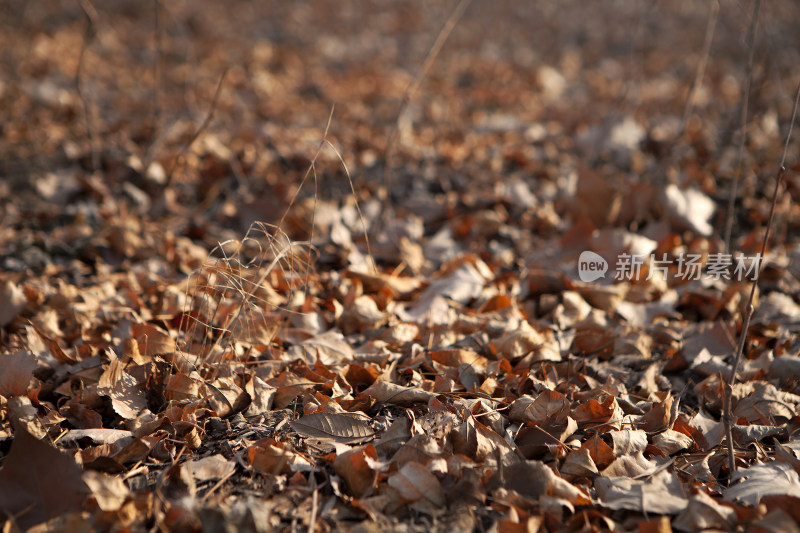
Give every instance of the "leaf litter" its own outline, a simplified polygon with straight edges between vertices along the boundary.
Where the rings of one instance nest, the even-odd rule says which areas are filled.
[[[426,49],[451,12],[442,5],[328,6],[321,4],[166,4],[118,10],[82,1],[79,9],[56,0],[41,6],[12,5],[3,21],[0,105],[9,111],[0,142],[0,510],[6,531],[56,531],[621,530],[788,529],[798,517],[798,375],[797,162],[789,159],[738,377],[731,389],[735,472],[730,469],[723,400],[746,310],[749,280],[723,264],[727,196],[735,175],[743,174],[734,207],[731,261],[758,253],[770,207],[767,177],[780,157],[798,58],[788,43],[800,14],[790,1],[761,5],[754,44],[742,46],[747,7],[667,1],[654,5],[472,3],[460,15],[442,48]],[[582,256],[607,269],[589,282],[581,275]],[[653,257],[635,270],[619,271],[623,258]],[[708,65],[697,56],[710,34]],[[698,257],[694,280],[683,259]],[[622,41],[607,27],[631,27]],[[742,125],[741,102],[752,106]]]

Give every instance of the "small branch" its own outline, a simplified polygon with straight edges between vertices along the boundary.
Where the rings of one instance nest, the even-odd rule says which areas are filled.
[[[386,206],[385,214],[389,213],[391,201],[391,162],[399,129],[400,120],[405,113],[408,106],[419,88],[424,77],[457,23],[469,4],[471,0],[460,0],[451,13],[443,26],[417,74],[405,93],[394,122],[394,126],[388,137],[382,170],[383,174],[384,191]]]
[[[743,357],[744,346],[751,318],[754,312],[754,307],[753,303],[772,224],[779,191],[785,171],[785,164],[786,158],[800,99],[800,82],[796,90],[794,104],[780,164],[775,177],[775,182],[768,219],[755,271],[756,275],[752,283],[736,354],[728,381],[725,387],[725,394],[723,410],[723,420],[725,427],[729,460],[729,468],[731,475],[736,470],[732,429],[733,425],[732,412],[732,396],[733,388],[741,361]]]
[[[322,138],[314,155],[305,173],[293,195],[286,209],[277,224],[277,228],[282,230],[285,219],[296,201],[309,175],[313,175],[314,181],[314,193],[315,197],[314,214],[316,211],[317,188],[316,169],[315,165],[317,160],[320,155],[322,150],[326,143],[329,130],[332,122],[335,106],[332,106],[329,115],[323,134]],[[310,242],[313,240],[315,222],[312,219]]]
[[[75,78],[75,87],[82,104],[86,130],[89,138],[89,145],[91,157],[92,171],[97,172],[101,167],[99,143],[100,137],[97,130],[97,126],[92,111],[93,107],[89,97],[85,90],[83,78],[86,52],[89,46],[96,36],[96,32],[98,15],[96,10],[89,0],[79,0],[79,4],[85,15],[88,23],[84,33],[84,37],[79,55]]]
[[[147,165],[147,154],[159,135],[160,129],[162,110],[161,104],[162,96],[163,52],[163,33],[161,15],[161,4],[160,0],[154,0],[154,18],[155,46],[155,60],[153,66],[153,74],[154,78],[153,87],[153,128],[151,136],[151,140],[145,152],[145,168]]]
[[[169,187],[173,181],[174,172],[179,163],[182,161],[194,143],[207,128],[210,124],[214,114],[228,70],[227,66],[219,79],[211,105],[207,115],[201,124],[195,132],[189,142],[184,145],[180,152],[173,161],[167,174],[167,180],[166,187]]]
[[[685,104],[681,122],[681,129],[677,139],[683,135],[689,115],[692,109],[692,102],[698,87],[702,84],[708,59],[710,55],[710,49],[712,44],[719,13],[719,0],[712,0],[709,15],[704,42],[703,55],[698,65],[696,75],[689,90]]]
[[[738,148],[736,169],[729,196],[726,217],[726,225],[724,241],[726,254],[730,254],[735,203],[738,192],[738,187],[742,172],[744,149],[747,136],[747,124],[749,109],[749,101],[751,92],[754,57],[754,49],[755,33],[760,5],[760,0],[755,0],[753,11],[746,39],[748,51],[748,60],[746,70],[746,82],[741,108],[741,129]]]

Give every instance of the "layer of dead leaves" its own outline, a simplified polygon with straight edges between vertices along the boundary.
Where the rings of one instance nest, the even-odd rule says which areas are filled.
[[[0,106],[9,112],[0,132],[0,458],[0,506],[6,531],[295,531],[418,531],[797,530],[799,493],[800,328],[796,141],[770,247],[733,401],[738,471],[728,471],[720,409],[750,283],[710,276],[688,281],[677,275],[678,256],[720,252],[727,191],[737,170],[736,143],[747,53],[742,44],[751,8],[722,4],[705,76],[685,103],[701,54],[709,13],[706,4],[673,1],[620,7],[594,3],[477,3],[470,7],[398,126],[398,145],[385,194],[381,158],[405,90],[452,6],[443,4],[224,3],[117,3],[114,8],[52,0],[3,8]],[[797,6],[772,1],[761,9],[740,200],[736,201],[735,252],[757,253],[769,205],[765,196],[780,153],[797,72]],[[581,283],[576,261],[586,249],[614,264],[623,252],[671,259],[669,276]],[[337,108],[321,149],[324,127],[333,103]]]

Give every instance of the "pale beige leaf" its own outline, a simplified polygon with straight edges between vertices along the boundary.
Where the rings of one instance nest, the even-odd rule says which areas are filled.
[[[445,505],[445,496],[438,479],[424,466],[416,462],[408,462],[394,475],[389,478],[388,484],[397,491],[403,498],[409,502],[415,502],[419,500],[424,499],[438,507]]]
[[[0,284],[0,327],[4,327],[13,321],[16,316],[24,309],[26,303],[26,299],[23,291],[15,284],[7,279],[4,283]]]
[[[376,434],[371,427],[357,418],[348,414],[322,413],[313,413],[290,423],[291,427],[299,434],[304,437],[311,437],[336,441],[342,443],[349,443],[360,442]]]
[[[234,462],[227,459],[220,454],[216,454],[199,459],[190,461],[185,465],[198,482],[223,478],[233,473],[236,466]]]
[[[725,499],[742,503],[752,506],[757,505],[763,496],[778,495],[788,495],[800,498],[800,476],[793,470],[791,465],[779,462],[772,462],[765,464],[758,464],[745,469],[738,469],[733,477],[733,484],[724,493]]]
[[[629,477],[600,477],[594,482],[603,507],[618,510],[624,509],[634,511],[661,514],[675,514],[684,510],[688,504],[688,499],[684,496],[682,484],[676,474],[665,471],[661,471],[652,478],[641,480],[635,480]]]
[[[437,395],[418,389],[406,387],[385,381],[377,381],[372,385],[363,391],[361,396],[369,396],[382,403],[393,403],[402,405],[417,402],[426,402]]]
[[[104,511],[117,511],[123,504],[127,498],[130,492],[122,478],[118,476],[112,476],[99,472],[90,470],[83,473],[82,478],[91,491],[100,509]]]

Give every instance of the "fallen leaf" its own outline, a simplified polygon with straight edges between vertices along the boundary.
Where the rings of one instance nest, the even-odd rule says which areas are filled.
[[[13,443],[0,471],[0,510],[9,515],[17,516],[17,524],[24,529],[58,516],[80,510],[89,490],[82,478],[81,469],[71,457],[59,451],[48,443],[38,440],[27,432],[21,424],[16,424]]]
[[[36,367],[36,362],[34,357],[31,353],[21,350],[8,354],[0,354],[0,395],[9,398],[16,396],[24,396],[27,392],[28,384]]]
[[[337,455],[333,465],[335,473],[345,480],[351,494],[358,498],[364,497],[376,484],[379,475],[370,466],[370,462],[377,461],[378,457],[375,447],[371,444],[358,447]]]
[[[26,303],[26,299],[23,290],[9,280],[5,280],[0,287],[0,327],[3,327],[11,323],[24,308]]]
[[[442,507],[445,503],[445,496],[438,479],[424,466],[416,462],[408,462],[395,474],[388,479],[388,484],[393,488],[408,502],[416,502],[419,500],[425,500],[437,507]]]
[[[290,422],[291,427],[299,434],[304,437],[312,437],[346,444],[351,443],[362,442],[376,433],[366,423],[352,415],[331,413],[315,413],[304,416],[297,420]]]
[[[732,477],[733,484],[724,491],[724,499],[743,503],[753,506],[757,505],[762,497],[774,495],[786,495],[800,498],[800,477],[789,464],[777,462],[754,465],[748,468],[737,470]]]
[[[678,229],[688,229],[702,236],[710,236],[713,231],[713,227],[709,222],[716,209],[716,205],[714,201],[701,191],[693,188],[682,190],[675,184],[668,184],[664,190],[665,206],[667,215],[672,224]]]
[[[198,482],[225,478],[234,472],[236,467],[235,463],[220,454],[217,454],[190,461],[185,464],[189,471]]]
[[[91,491],[99,507],[104,511],[117,511],[124,503],[130,493],[122,478],[118,476],[112,476],[94,471],[88,471],[82,474],[82,478]]]
[[[721,504],[704,492],[700,491],[691,498],[687,507],[675,520],[673,524],[676,529],[687,531],[696,531],[712,529],[725,530],[729,531],[734,528],[737,521],[736,509]]]
[[[175,341],[167,334],[151,324],[135,323],[131,325],[131,337],[137,341],[141,354],[148,356],[175,352],[176,348]]]
[[[417,402],[427,402],[436,396],[435,394],[418,389],[406,387],[385,381],[374,381],[376,382],[362,392],[360,396],[368,396],[374,398],[376,401],[385,403],[389,402],[402,405]]]
[[[595,487],[600,498],[602,506],[616,510],[624,509],[634,511],[658,514],[677,514],[687,508],[689,501],[684,495],[682,485],[675,473],[660,471],[652,479],[636,480],[629,477],[601,477],[595,480]]]

